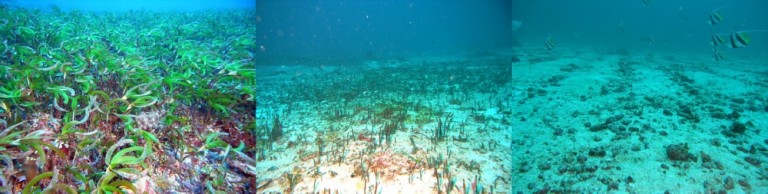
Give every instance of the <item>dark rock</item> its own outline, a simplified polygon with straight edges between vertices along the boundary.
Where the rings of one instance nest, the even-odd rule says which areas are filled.
[[[699,90],[695,89],[691,89],[687,91],[689,92],[688,93],[691,95],[697,95],[701,94],[699,92]]]
[[[590,131],[599,131],[607,129],[609,126],[611,124],[618,121],[622,120],[624,117],[625,116],[620,114],[612,117],[607,118],[603,123],[596,125],[590,127]]]
[[[745,124],[745,126],[750,127],[755,127],[755,124],[751,121],[747,121]]]
[[[734,122],[732,125],[731,130],[732,132],[737,133],[743,134],[746,130],[746,126],[742,123],[738,122]]]
[[[631,134],[627,132],[621,131],[622,132],[617,132],[615,136],[612,139],[611,137],[611,141],[615,141],[623,139],[629,138]]]
[[[749,153],[752,154],[756,154],[757,150],[757,147],[753,144],[754,145],[750,146]]]
[[[631,122],[630,120],[629,120],[623,120],[621,123],[626,126],[632,123]]]
[[[718,161],[714,161],[714,165],[716,169],[721,170],[725,169],[724,168],[724,165],[720,162]]]
[[[724,187],[726,190],[730,190],[734,188],[735,186],[735,181],[729,176],[724,179]]]
[[[722,109],[714,109],[716,110],[712,110],[711,114],[710,112],[712,118],[721,119],[726,119],[727,115],[725,113]]]
[[[661,168],[666,170],[670,169],[668,168],[670,167],[665,164],[661,164]]]
[[[695,160],[694,156],[688,152],[689,147],[688,147],[687,143],[683,144],[682,143],[680,144],[672,145],[668,145],[666,149],[666,153],[669,159],[676,161],[684,161]]]
[[[608,86],[607,88],[604,84],[601,88],[600,94],[602,95],[606,95],[609,94]]]
[[[565,79],[566,77],[562,75],[556,75],[552,77],[551,77],[546,81],[552,86],[560,86],[559,82]]]
[[[598,166],[597,165],[594,165],[590,166],[586,166],[584,169],[584,171],[592,173],[598,170]]]
[[[709,169],[722,169],[722,164],[717,161],[711,158],[712,157],[708,155],[703,152],[701,152],[702,158],[702,167]]]
[[[627,183],[633,183],[634,181],[633,177],[629,176],[628,176],[626,180]]]
[[[668,135],[666,131],[661,131],[658,133],[662,136],[667,136]]]
[[[757,167],[760,167],[761,161],[758,159],[754,157],[748,156],[743,159],[748,163],[749,163]]]
[[[545,185],[545,187],[536,191],[535,193],[538,194],[546,194],[550,192],[550,187],[547,185]]]
[[[548,163],[541,163],[543,164],[539,164],[539,167],[538,165],[539,170],[543,171],[551,169],[551,165]]]
[[[557,129],[555,129],[553,133],[555,136],[561,136],[563,134],[564,130],[559,128]]]
[[[606,185],[612,181],[610,178],[603,177],[599,177],[598,180],[599,181],[604,184],[606,184]]]
[[[618,190],[619,188],[619,183],[616,181],[611,180],[608,185],[608,188],[609,192],[611,190]]]
[[[702,150],[702,152],[700,152],[702,160],[702,163],[708,163],[712,161],[712,159],[709,155],[705,154]]]
[[[582,163],[586,162],[588,158],[587,157],[583,155],[579,155],[578,157],[577,155],[577,162]]]
[[[752,146],[752,150],[751,148],[750,153],[755,154],[755,152],[759,151],[763,152],[768,151],[768,148],[766,148],[761,145],[757,144],[753,144]]]
[[[623,126],[615,124],[616,125],[610,125],[609,129],[611,132],[618,133],[625,131],[627,130],[623,127]]]
[[[738,181],[739,185],[741,185],[741,186],[743,189],[748,191],[751,190],[751,186],[747,181],[746,179],[742,179]]]
[[[624,115],[620,114],[618,115],[616,115],[607,119],[605,122],[609,124],[614,122],[622,120],[624,117]]]
[[[521,117],[520,121],[523,122],[527,121],[528,120],[524,117]]]
[[[710,144],[714,146],[721,146],[721,141],[718,139],[714,138],[710,140]]]
[[[663,109],[663,114],[666,116],[671,116],[672,114],[672,112],[666,109],[664,111]]]
[[[651,104],[657,104],[656,100],[652,97],[650,96],[644,96],[643,98]]]
[[[595,125],[590,127],[589,129],[594,132],[604,130],[608,128],[608,124],[603,123],[601,124]]]
[[[588,156],[597,157],[604,157],[606,155],[606,151],[601,147],[597,147],[595,148],[591,148],[588,153],[590,155]]]
[[[698,116],[691,107],[692,106],[686,105],[681,105],[680,107],[680,111],[678,111],[678,115],[691,121],[694,123],[698,123],[700,120],[700,118]]]

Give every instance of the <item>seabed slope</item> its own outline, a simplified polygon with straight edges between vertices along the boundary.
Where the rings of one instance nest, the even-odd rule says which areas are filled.
[[[768,171],[764,163],[768,155],[766,134],[768,109],[768,69],[764,58],[719,63],[701,56],[671,55],[660,53],[629,53],[624,50],[606,52],[563,48],[550,52],[537,48],[527,48],[514,52],[484,52],[451,57],[428,57],[329,64],[303,64],[258,69],[260,107],[257,111],[259,192],[423,193],[474,192],[511,193],[551,192],[598,193],[699,193],[723,191],[741,193],[768,193]]]

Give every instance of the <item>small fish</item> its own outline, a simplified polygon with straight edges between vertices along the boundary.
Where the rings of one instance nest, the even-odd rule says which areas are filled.
[[[716,12],[720,9],[724,7],[720,7],[710,12],[709,17],[708,23],[711,25],[715,25],[722,22],[723,21],[723,17],[718,13]]]
[[[724,44],[731,48],[743,48],[748,46],[751,41],[750,37],[748,36],[747,32],[768,32],[768,30],[745,30],[743,31],[739,31],[731,33],[730,34],[726,33],[713,34],[710,44],[711,45],[716,47]]]
[[[651,4],[651,0],[642,0],[644,6],[649,6]]]
[[[723,55],[719,52],[719,50],[715,48],[714,50],[713,48],[713,56],[716,61],[720,61],[724,59]]]
[[[726,39],[724,38],[723,38],[722,34],[716,34],[712,35],[712,40],[709,44],[716,47],[721,45],[725,43]]]
[[[749,37],[744,31],[739,31],[741,32],[736,32],[731,34],[730,37],[730,45],[728,45],[732,48],[742,48],[747,47],[750,42],[751,41]]]
[[[549,51],[550,51],[556,46],[554,41],[553,41],[551,37],[548,37],[545,41],[545,48]]]

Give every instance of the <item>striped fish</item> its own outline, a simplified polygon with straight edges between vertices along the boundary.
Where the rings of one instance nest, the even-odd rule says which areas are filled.
[[[750,42],[750,38],[749,37],[744,31],[739,31],[741,32],[736,32],[731,34],[730,37],[730,45],[728,45],[732,48],[742,48],[747,47]]]
[[[719,50],[715,48],[714,50],[713,48],[713,56],[716,61],[720,61],[724,59],[723,55],[719,52]]]
[[[556,46],[554,41],[553,41],[551,37],[548,37],[545,41],[545,46],[546,50],[550,51]]]
[[[716,34],[712,35],[712,40],[709,44],[716,47],[721,45],[725,43],[726,40],[727,39],[723,37],[722,34]]]
[[[709,17],[708,23],[711,25],[715,25],[722,22],[723,21],[723,17],[718,13],[717,12],[718,10],[722,8],[723,7],[720,7],[710,12]]]

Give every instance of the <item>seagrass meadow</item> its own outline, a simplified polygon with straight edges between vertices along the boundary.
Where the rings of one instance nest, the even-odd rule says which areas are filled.
[[[20,8],[0,7],[0,138],[0,193],[247,193],[255,188],[255,128],[255,71],[251,64],[256,47],[254,36],[256,15],[253,9],[188,11],[132,11],[98,12],[59,9],[39,10]]]

